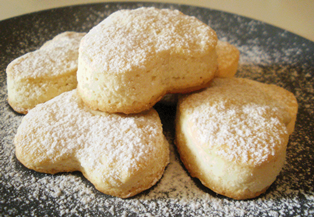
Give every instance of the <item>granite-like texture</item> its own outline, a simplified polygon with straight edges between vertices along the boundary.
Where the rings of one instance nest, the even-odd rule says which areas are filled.
[[[114,216],[118,215],[125,216],[237,216],[314,216],[314,105],[314,43],[283,30],[273,27],[261,22],[226,13],[208,9],[181,5],[149,3],[103,3],[89,5],[75,6],[50,10],[14,18],[0,22],[0,155],[0,214],[6,216],[46,216]],[[174,129],[173,123],[175,108],[159,105],[155,106],[164,124],[164,131],[171,144],[171,161],[162,179],[152,188],[130,199],[125,200],[105,195],[99,192],[79,173],[66,173],[54,175],[46,175],[29,170],[19,163],[15,157],[13,139],[18,126],[23,116],[16,113],[10,108],[6,101],[7,96],[5,68],[10,61],[27,52],[34,50],[39,47],[46,41],[59,33],[67,30],[78,31],[87,31],[114,11],[126,8],[137,8],[143,6],[154,6],[160,8],[167,8],[178,9],[186,14],[195,16],[212,27],[217,33],[220,39],[234,44],[241,51],[241,55],[237,77],[247,77],[263,82],[276,84],[287,89],[295,94],[299,103],[299,111],[295,131],[290,138],[287,153],[287,162],[276,181],[266,193],[255,199],[244,201],[236,201],[216,194],[201,185],[198,180],[192,178],[188,175],[180,162],[178,155],[173,145]]]

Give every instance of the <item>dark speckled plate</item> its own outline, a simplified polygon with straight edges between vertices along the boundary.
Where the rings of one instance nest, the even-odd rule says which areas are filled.
[[[314,216],[314,115],[314,43],[291,33],[264,23],[235,15],[208,9],[183,5],[148,3],[103,3],[54,9],[22,16],[6,20],[0,22],[0,124],[1,143],[0,150],[0,216],[186,216]],[[215,29],[220,40],[228,41],[238,47],[241,52],[240,64],[237,76],[246,77],[263,82],[276,84],[289,90],[295,94],[299,103],[299,111],[295,131],[290,138],[287,153],[287,161],[282,171],[275,182],[266,193],[255,199],[242,201],[236,201],[216,194],[201,185],[199,181],[190,177],[183,168],[173,144],[174,131],[173,126],[173,119],[176,108],[162,105],[155,106],[159,113],[164,124],[165,133],[171,145],[171,162],[167,168],[163,177],[154,187],[130,199],[121,199],[102,194],[96,190],[79,172],[50,175],[38,173],[27,169],[16,160],[14,153],[13,139],[17,128],[23,116],[13,112],[7,104],[6,79],[5,69],[10,61],[27,52],[34,50],[57,34],[67,30],[76,31],[87,31],[114,11],[126,8],[130,9],[137,8],[142,6],[154,6],[160,8],[168,8],[177,9],[186,14],[195,16]]]

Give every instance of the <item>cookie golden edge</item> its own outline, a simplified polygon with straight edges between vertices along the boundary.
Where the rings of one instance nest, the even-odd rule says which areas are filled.
[[[54,174],[68,172],[80,171],[86,179],[94,185],[96,189],[105,194],[122,198],[128,198],[136,195],[152,187],[161,179],[170,159],[169,143],[161,131],[162,138],[160,139],[161,143],[159,144],[154,152],[157,157],[150,160],[145,164],[137,165],[140,168],[130,174],[122,174],[122,181],[117,184],[114,182],[103,180],[101,174],[95,174],[95,171],[87,167],[82,166],[79,159],[71,154],[59,157],[56,159],[45,156],[46,151],[41,150],[40,144],[30,144],[33,150],[32,155],[28,154],[30,149],[21,144],[25,143],[26,133],[19,127],[14,139],[15,151],[16,158],[27,168],[41,173]],[[30,114],[34,114],[39,113],[36,111],[47,104],[44,103],[37,106],[28,113],[23,119],[21,125],[27,124],[31,120],[26,120]],[[160,117],[154,109],[144,112],[144,115]],[[53,100],[58,100],[58,97],[68,93],[64,93],[51,100],[47,101],[47,103]],[[87,108],[85,109],[96,114],[102,112],[92,111]],[[107,171],[102,168],[103,173]],[[77,101],[81,101],[79,97]]]
[[[51,49],[54,45],[52,44],[70,37],[74,44],[75,39],[80,39],[86,34],[84,33],[66,31],[68,32],[63,32],[57,35],[52,39],[44,43],[38,50],[27,53],[13,60],[6,68],[8,96],[7,100],[12,109],[17,112],[23,114],[27,114],[30,109],[34,108],[37,104],[45,102],[62,93],[68,91],[75,89],[77,85],[77,77],[76,79],[77,66],[66,69],[59,68],[60,72],[56,75],[48,76],[50,75],[41,75],[37,76],[27,75],[24,78],[23,72],[16,73],[16,70],[23,70],[18,68],[26,61],[36,60],[37,56],[42,55],[40,49]],[[79,43],[77,43],[77,54],[78,52]],[[27,73],[31,73],[26,69],[24,69]],[[70,56],[69,61],[73,62]]]
[[[219,40],[216,46],[217,60],[217,65],[218,63],[217,69],[215,73],[215,78],[229,78],[233,77],[236,73],[238,68],[238,64],[240,56],[240,51],[233,45],[228,42],[222,41]],[[166,94],[160,101],[160,103],[167,105],[172,106],[176,105],[178,98],[177,94]],[[205,85],[200,87],[199,89],[202,89],[208,86],[208,84]]]
[[[248,80],[248,82],[261,88],[273,95],[274,100],[278,100],[287,105],[291,118],[288,123],[286,123],[288,133],[282,138],[285,145],[281,148],[279,154],[260,165],[256,166],[248,165],[243,165],[231,162],[213,153],[205,156],[208,159],[213,159],[210,161],[206,161],[207,165],[202,162],[204,155],[201,154],[202,148],[193,141],[193,136],[199,136],[187,131],[188,131],[187,127],[186,118],[189,114],[186,114],[180,106],[180,102],[178,102],[176,119],[175,123],[176,127],[176,133],[175,144],[179,153],[182,162],[191,176],[199,179],[203,185],[210,189],[218,194],[234,199],[239,200],[251,199],[257,197],[265,192],[272,184],[276,179],[285,163],[286,153],[286,148],[289,139],[289,135],[293,132],[298,108],[297,100],[292,93],[282,88],[275,85],[267,85],[259,82]],[[208,165],[212,162],[216,165],[222,164],[220,169],[227,169],[231,173],[221,177],[218,181],[210,177],[217,175],[208,170]],[[235,188],[232,184],[237,183],[231,180],[235,177],[246,180],[248,185],[236,186]],[[249,186],[252,182],[254,186]],[[255,187],[253,182],[257,183]]]
[[[117,197],[124,198],[129,198],[134,196],[140,193],[153,187],[162,177],[167,166],[169,162],[169,151],[164,153],[159,154],[161,157],[152,161],[151,161],[149,165],[145,165],[146,168],[142,169],[137,174],[133,175],[135,178],[129,180],[125,183],[118,187],[110,185],[104,185],[103,181],[96,177],[91,174],[85,169],[81,167],[77,167],[74,159],[68,159],[58,165],[50,166],[51,162],[46,162],[47,167],[43,161],[41,165],[33,164],[30,159],[26,159],[21,148],[18,144],[19,140],[18,138],[14,140],[16,149],[15,152],[16,158],[27,168],[34,171],[47,174],[53,174],[51,175],[67,172],[74,172],[78,171],[91,183],[92,183],[97,190],[105,194]],[[165,146],[169,145],[165,137]],[[165,147],[165,151],[167,148]]]
[[[68,73],[61,76],[50,78],[42,78],[35,80],[37,81],[26,79],[28,80],[12,80],[9,78],[7,79],[8,91],[8,96],[7,100],[12,109],[17,112],[21,114],[27,114],[29,110],[33,109],[37,105],[45,102],[61,94],[61,93],[69,91],[75,89],[77,85],[76,74],[76,69]],[[39,90],[40,94],[31,94],[27,95],[26,94],[35,90]],[[46,90],[44,90],[43,86],[47,86]]]
[[[140,66],[135,65],[131,67],[137,70],[121,69],[123,73],[110,72],[105,70],[101,71],[96,66],[93,56],[88,56],[88,37],[93,37],[93,29],[82,39],[80,48],[78,74],[78,93],[87,106],[95,110],[105,111],[111,113],[126,113],[124,114],[137,113],[149,109],[159,101],[162,97],[168,93],[182,93],[198,90],[205,87],[214,77],[217,67],[215,46],[217,42],[217,37],[215,32],[209,26],[194,18],[188,18],[195,22],[195,25],[203,29],[202,34],[211,39],[200,43],[198,50],[196,44],[191,43],[191,48],[188,52],[179,46],[157,53],[147,53],[147,57],[141,59],[149,59]],[[131,14],[140,12],[144,14],[151,10],[165,12],[174,14],[174,12],[169,10],[161,10],[153,8],[141,8],[139,9],[126,11],[119,11],[116,13],[124,13]],[[117,14],[113,14],[106,19],[99,25],[93,28],[101,28],[109,23],[111,19],[116,18]],[[182,22],[186,22],[188,16],[181,13],[176,12],[178,17],[182,17]],[[106,91],[98,91],[98,89],[106,89]],[[158,50],[156,47],[151,50]],[[128,84],[124,86],[120,84]]]
[[[238,64],[240,56],[240,51],[233,45],[228,42],[219,40],[216,47],[217,58],[218,66],[215,76],[215,77],[224,78],[228,78],[233,77],[236,73],[238,68]]]

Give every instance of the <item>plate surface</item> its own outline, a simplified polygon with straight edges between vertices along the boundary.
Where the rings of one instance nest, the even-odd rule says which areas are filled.
[[[314,43],[291,33],[264,23],[235,15],[203,8],[180,5],[153,3],[102,3],[54,9],[13,18],[0,22],[0,127],[0,213],[5,216],[118,216],[250,216],[314,216],[314,211],[314,61]],[[15,159],[13,140],[14,136],[23,116],[16,113],[10,108],[6,101],[7,96],[5,68],[14,59],[23,54],[34,50],[59,33],[69,30],[74,31],[87,31],[115,11],[121,9],[134,9],[143,6],[149,6],[177,9],[186,14],[195,16],[212,27],[217,33],[219,39],[232,43],[240,50],[241,54],[237,76],[250,78],[261,82],[277,84],[296,94],[299,104],[299,110],[295,130],[290,139],[288,146],[286,164],[275,182],[266,193],[255,199],[242,201],[237,201],[218,195],[206,188],[196,179],[190,177],[182,166],[173,144],[175,107],[160,105],[155,106],[161,117],[164,127],[164,132],[171,145],[171,161],[162,179],[152,188],[130,199],[121,199],[102,194],[96,190],[79,172],[50,175],[38,173],[27,169]]]

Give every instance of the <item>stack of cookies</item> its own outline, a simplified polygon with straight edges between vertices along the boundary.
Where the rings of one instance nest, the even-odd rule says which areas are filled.
[[[7,68],[8,102],[15,111],[26,114],[15,137],[16,156],[26,167],[41,172],[54,174],[60,172],[80,171],[100,192],[123,198],[130,197],[153,186],[161,177],[169,161],[169,145],[163,134],[162,124],[158,114],[153,107],[157,102],[177,104],[176,131],[176,144],[182,160],[191,175],[200,179],[204,185],[218,193],[236,199],[244,199],[256,197],[267,189],[279,173],[285,161],[285,153],[289,135],[293,132],[298,106],[293,94],[277,86],[263,84],[246,79],[233,78],[238,66],[239,52],[234,46],[226,42],[218,41],[215,31],[194,17],[185,15],[176,10],[149,8],[141,8],[134,10],[125,10],[117,11],[93,28],[87,34],[70,32],[60,34],[36,51],[25,55],[13,61]]]

